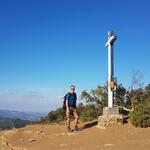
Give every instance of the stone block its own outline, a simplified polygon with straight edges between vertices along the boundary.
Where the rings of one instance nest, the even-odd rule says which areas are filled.
[[[99,115],[97,128],[101,128],[103,129],[114,126],[115,125],[119,124],[123,124],[123,117],[120,113],[119,115],[119,108],[115,107],[111,108],[105,107],[103,109],[103,114],[104,115],[100,116]]]

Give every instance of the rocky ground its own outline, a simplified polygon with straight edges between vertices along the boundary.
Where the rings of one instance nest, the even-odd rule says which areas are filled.
[[[111,128],[105,129],[100,129],[96,128],[96,122],[97,121],[89,123],[83,124],[82,123],[78,126],[80,127],[80,131],[71,133],[67,133],[66,130],[65,124],[59,125],[30,125],[23,128],[9,130],[0,132],[0,146],[1,150],[136,150],[150,150],[150,128],[143,129],[141,128],[136,128],[132,126],[125,124],[127,125],[119,125]]]

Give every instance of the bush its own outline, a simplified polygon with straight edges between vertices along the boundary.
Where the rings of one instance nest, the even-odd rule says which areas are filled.
[[[65,110],[63,108],[59,108],[53,111],[50,111],[47,116],[43,117],[38,121],[36,123],[44,124],[51,123],[56,123],[64,121],[66,116],[65,115]]]
[[[146,102],[144,103],[143,103],[136,105],[133,112],[131,112],[130,117],[131,124],[135,126],[136,127],[141,127],[143,128],[150,127],[150,102]]]
[[[65,110],[63,108],[59,108],[54,111],[49,112],[48,117],[48,119],[50,123],[53,122],[60,122],[64,120],[65,120]]]
[[[79,120],[84,121],[82,122],[91,121],[98,118],[98,116],[102,114],[102,109],[99,105],[99,107],[91,104],[87,105],[83,105],[82,103],[79,103],[77,107],[79,115]],[[64,121],[66,118],[65,110],[63,108],[59,108],[53,111],[50,111],[48,115],[46,116],[41,118],[39,122],[36,123],[39,123],[43,124],[52,123],[56,123]],[[71,119],[73,119],[73,114],[71,114]]]
[[[83,106],[83,107],[80,111],[80,106],[79,109],[79,119],[84,122],[89,121],[91,121],[99,118],[97,117],[100,116],[102,113],[102,108],[101,107],[97,107],[94,105],[87,105]]]

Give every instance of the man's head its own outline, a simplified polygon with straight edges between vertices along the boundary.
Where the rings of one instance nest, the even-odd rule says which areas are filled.
[[[73,93],[74,93],[75,89],[75,87],[76,86],[72,85],[70,87],[70,92]]]

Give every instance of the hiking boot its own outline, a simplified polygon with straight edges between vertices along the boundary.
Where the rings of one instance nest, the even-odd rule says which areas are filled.
[[[79,130],[78,126],[75,126],[75,131],[79,131]]]
[[[68,126],[67,128],[68,132],[72,132],[71,128]]]

